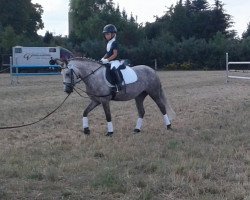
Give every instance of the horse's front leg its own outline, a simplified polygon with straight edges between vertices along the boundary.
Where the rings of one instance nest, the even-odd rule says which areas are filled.
[[[88,134],[86,135],[90,134],[89,124],[88,121],[88,116],[87,118],[88,113],[92,111],[96,106],[100,105],[100,102],[94,101],[92,100],[85,110],[84,109],[83,116],[83,120],[82,118],[83,124],[83,126],[84,134]]]
[[[109,101],[104,101],[106,102],[102,102],[102,104],[105,114],[107,122],[107,127],[108,131],[106,135],[107,136],[112,136],[113,134],[113,126],[111,118],[110,106]]]

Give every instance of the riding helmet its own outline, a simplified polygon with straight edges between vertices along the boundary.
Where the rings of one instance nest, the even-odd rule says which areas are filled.
[[[117,33],[117,29],[113,24],[110,24],[106,25],[103,29],[103,33]]]

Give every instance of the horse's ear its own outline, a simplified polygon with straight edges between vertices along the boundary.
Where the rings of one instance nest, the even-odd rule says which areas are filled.
[[[61,60],[63,61],[66,66],[68,65],[68,60],[66,59]]]
[[[62,69],[63,69],[67,68],[68,62],[69,61],[65,60],[55,59],[55,63],[58,65],[60,65]]]
[[[68,67],[68,61],[67,60],[63,60],[63,64],[62,68],[64,68],[64,69]]]

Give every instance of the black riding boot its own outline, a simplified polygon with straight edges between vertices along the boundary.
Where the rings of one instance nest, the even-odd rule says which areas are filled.
[[[122,91],[122,85],[123,79],[121,73],[118,71],[120,70],[114,69],[115,81],[116,86],[117,90],[118,93],[121,89]]]

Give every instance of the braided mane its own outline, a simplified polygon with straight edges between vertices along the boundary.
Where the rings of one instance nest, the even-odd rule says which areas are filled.
[[[79,61],[87,61],[99,63],[100,62],[96,60],[91,58],[83,57],[74,57],[76,58],[72,58],[67,61],[74,61],[72,60]]]

